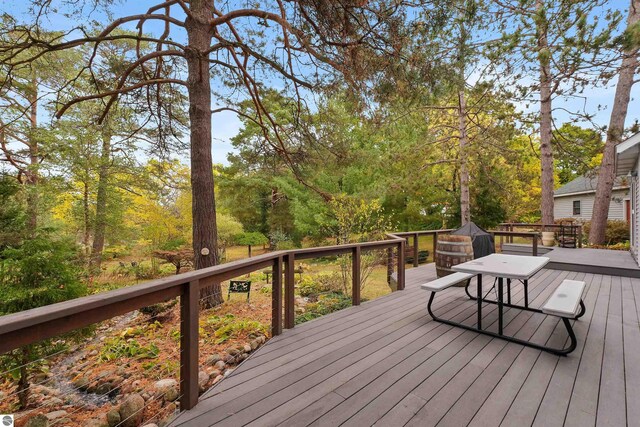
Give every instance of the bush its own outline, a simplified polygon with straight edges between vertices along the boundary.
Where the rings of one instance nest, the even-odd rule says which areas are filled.
[[[627,222],[619,220],[608,220],[605,232],[605,241],[606,245],[614,245],[627,242],[630,238],[629,233],[629,225]],[[584,235],[588,236],[590,231],[591,221],[584,223],[583,229]]]
[[[312,276],[304,276],[298,283],[299,294],[304,297],[329,292],[340,292],[342,285],[342,278],[340,274],[336,272],[331,273],[323,273]]]
[[[232,338],[238,338],[242,336],[252,334],[256,335],[260,334],[266,336],[269,328],[265,325],[257,321],[242,319],[237,319],[233,314],[227,314],[224,316],[211,316],[206,321],[206,325],[205,332],[210,332],[215,339],[215,343],[220,344],[225,342]]]
[[[300,324],[305,322],[322,316],[351,306],[352,301],[350,297],[341,293],[332,292],[321,296],[316,303],[310,303],[306,305],[304,314],[296,316],[295,323]]]
[[[100,353],[99,360],[102,362],[106,362],[116,360],[125,357],[140,359],[150,359],[157,358],[159,354],[159,349],[153,342],[147,346],[142,345],[136,340],[131,338],[115,337],[116,338],[106,339],[104,347]]]

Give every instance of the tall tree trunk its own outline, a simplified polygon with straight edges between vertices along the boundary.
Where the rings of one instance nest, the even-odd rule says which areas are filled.
[[[107,119],[105,127],[102,132],[102,141],[101,154],[98,175],[94,232],[94,237],[92,246],[90,266],[92,270],[99,270],[101,265],[102,257],[104,247],[107,219],[107,196],[109,181],[109,174],[111,158],[111,140],[112,136]]]
[[[89,186],[88,182],[89,178],[89,171],[87,170],[84,178],[83,189],[83,250],[84,254],[87,258],[90,254],[89,244],[90,236],[89,204]]]
[[[29,97],[30,107],[30,131],[28,140],[29,162],[29,167],[25,175],[25,181],[27,188],[27,219],[28,233],[32,238],[38,226],[39,200],[38,188],[39,174],[39,149],[37,137],[38,92],[37,79],[33,75],[30,85]]]
[[[461,224],[464,225],[470,221],[470,201],[469,182],[468,159],[468,147],[467,124],[466,115],[467,113],[464,89],[461,89],[458,94],[459,107],[458,111],[459,119],[459,145],[460,181],[460,196]]]
[[[541,215],[543,224],[552,224],[554,221],[554,199],[553,201],[554,181],[553,153],[551,144],[552,136],[552,110],[551,87],[551,75],[546,16],[538,16],[536,26],[538,45],[538,56],[540,71],[540,145],[541,167]],[[542,0],[537,0],[536,5],[537,11],[541,12],[544,6]]]
[[[635,72],[639,65],[639,50],[636,45],[635,48],[628,48],[624,50],[615,93],[614,102],[612,110],[602,159],[599,171],[589,236],[589,243],[594,244],[604,244],[608,214],[615,177],[615,156],[616,146],[621,142],[629,105],[631,90],[634,83]],[[632,0],[627,21],[627,29],[631,28],[637,24],[640,18],[640,0]]]
[[[211,120],[211,97],[210,76],[208,56],[205,52],[210,48],[212,38],[210,26],[208,22],[213,14],[211,0],[191,0],[190,10],[193,17],[186,18],[186,28],[188,39],[188,45],[185,51],[188,69],[188,77],[187,82],[189,98],[191,179],[192,191],[193,235],[194,262],[196,270],[216,265],[217,261],[217,235],[213,169],[211,146],[212,141]],[[221,304],[223,300],[220,283],[204,283],[200,296],[204,306],[209,307]]]

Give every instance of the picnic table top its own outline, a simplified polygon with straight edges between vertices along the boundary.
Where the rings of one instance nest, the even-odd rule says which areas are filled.
[[[539,271],[549,262],[549,258],[543,257],[497,254],[490,255],[452,266],[452,270],[465,273],[478,274],[487,274],[504,278],[526,280],[530,278]]]

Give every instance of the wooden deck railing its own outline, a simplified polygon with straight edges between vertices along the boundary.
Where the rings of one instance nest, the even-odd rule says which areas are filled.
[[[555,224],[529,223],[520,223],[504,222],[506,223],[501,223],[497,226],[503,231],[514,231],[518,228],[524,228],[538,230],[541,232],[548,231],[561,231],[563,227],[574,231],[577,237],[577,247],[582,248],[583,227],[582,224],[573,224],[569,225]],[[511,237],[506,243],[513,243],[513,239]]]
[[[360,305],[360,259],[362,252],[384,249],[397,250],[397,290],[404,289],[404,264],[405,238],[389,234],[387,240],[274,252],[195,271],[185,273],[121,289],[41,307],[0,317],[0,354],[100,322],[147,306],[180,297],[180,409],[184,410],[193,408],[198,401],[199,309],[199,294],[201,286],[214,282],[220,282],[268,267],[273,270],[271,327],[272,335],[281,335],[284,321],[284,328],[293,328],[295,323],[294,274],[296,260],[300,260],[351,253],[352,257],[352,301],[354,305]]]
[[[386,240],[273,252],[208,268],[180,274],[117,290],[71,300],[0,317],[0,354],[100,322],[154,304],[176,298],[180,300],[180,409],[184,410],[193,408],[198,401],[198,380],[200,288],[212,282],[220,282],[268,267],[272,269],[272,296],[271,331],[274,336],[282,333],[283,327],[290,330],[295,324],[295,261],[344,254],[352,254],[352,305],[360,305],[361,257],[363,252],[375,250],[388,250],[390,269],[395,264],[397,271],[397,290],[403,290],[405,283],[405,248],[410,237],[413,242],[413,265],[418,266],[419,236],[433,235],[433,250],[435,254],[439,234],[451,233],[452,229],[389,233]],[[493,231],[494,235],[534,237],[534,255],[537,254],[537,233]],[[397,256],[394,264],[392,253],[395,249]]]

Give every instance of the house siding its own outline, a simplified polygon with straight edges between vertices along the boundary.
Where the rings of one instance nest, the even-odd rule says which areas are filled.
[[[591,220],[595,193],[584,193],[586,194],[568,195],[562,195],[554,197],[554,216],[556,219],[567,218],[571,218],[579,220],[587,221]],[[608,219],[615,220],[625,220],[624,206],[623,199],[630,199],[630,192],[627,188],[623,190],[617,190],[613,191],[608,214]],[[581,210],[580,215],[573,215],[573,202],[577,200],[581,201]]]

